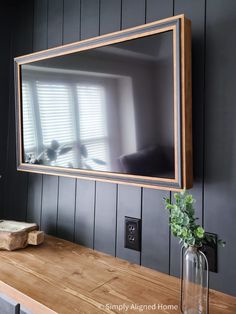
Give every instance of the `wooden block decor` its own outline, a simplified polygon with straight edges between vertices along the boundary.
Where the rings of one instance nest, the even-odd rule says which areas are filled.
[[[44,232],[42,231],[35,230],[28,233],[28,244],[31,245],[38,245],[42,243],[43,243],[44,239]]]
[[[20,222],[14,221],[0,220],[0,249],[5,250],[12,251],[18,249],[25,248],[28,244],[33,245],[37,245],[41,244],[44,240],[44,235],[43,231],[38,231],[38,226],[34,223],[30,223]]]

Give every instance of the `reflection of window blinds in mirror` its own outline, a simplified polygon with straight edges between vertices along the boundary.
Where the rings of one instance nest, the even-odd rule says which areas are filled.
[[[43,141],[43,145],[50,145],[52,140],[58,141],[60,145],[71,145],[75,140],[74,128],[73,121],[74,117],[73,108],[73,104],[70,90],[69,86],[62,84],[57,83],[52,84],[38,81],[36,84],[41,125]],[[56,161],[56,165],[61,166],[67,167],[69,162],[73,164],[75,161],[73,150],[63,155],[59,156]]]
[[[26,153],[29,153],[36,154],[35,148],[36,144],[36,135],[34,125],[34,117],[32,108],[32,98],[30,90],[30,87],[28,82],[23,82],[22,87],[22,96],[24,105],[23,108],[23,119],[24,123],[23,134],[24,148]]]
[[[79,84],[77,87],[77,92],[79,112],[80,122],[80,137],[81,143],[85,145],[88,153],[88,157],[85,161],[88,167],[98,170],[107,170],[107,166],[109,167],[107,129],[104,88],[100,86],[96,85],[83,84]],[[108,165],[104,167],[98,160],[103,161]],[[98,159],[95,163],[93,159]]]

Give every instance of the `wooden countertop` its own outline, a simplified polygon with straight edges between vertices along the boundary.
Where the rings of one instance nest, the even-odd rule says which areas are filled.
[[[153,307],[140,313],[181,313],[181,311],[164,307],[168,305],[179,306],[179,280],[175,278],[107,255],[57,238],[47,236],[44,244],[38,247],[29,247],[23,250],[11,252],[0,251],[0,290],[13,297],[22,304],[32,310],[34,314],[61,313],[69,314],[78,313],[139,313],[138,307],[132,309],[135,305],[149,305]],[[219,292],[211,291],[210,296],[210,314],[236,313],[236,297],[229,296]],[[159,306],[159,310],[153,310]],[[130,307],[127,311],[125,306]]]

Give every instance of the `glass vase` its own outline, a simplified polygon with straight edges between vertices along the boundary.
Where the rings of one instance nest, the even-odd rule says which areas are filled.
[[[209,278],[208,263],[207,259],[205,255],[198,247],[191,246],[186,249],[183,246],[181,254],[181,293],[181,312],[185,314],[209,314]]]

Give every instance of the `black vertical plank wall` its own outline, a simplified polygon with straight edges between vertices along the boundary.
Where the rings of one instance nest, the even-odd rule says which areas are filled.
[[[1,50],[1,54],[0,67],[1,68],[0,75],[1,96],[0,107],[0,132],[1,136],[0,141],[0,194],[0,202],[1,216],[5,216],[7,212],[3,210],[4,206],[4,183],[6,182],[7,176],[6,165],[7,167],[7,157],[6,153],[7,147],[7,141],[8,121],[7,116],[9,105],[8,106],[9,96],[8,92],[10,76],[9,72],[11,53],[11,33],[10,26],[13,20],[9,18],[10,11],[11,13],[14,8],[2,3],[0,13],[0,34],[2,45],[5,48]]]
[[[80,40],[80,25],[81,15],[80,17],[81,11],[81,4],[80,0],[65,0],[64,3],[63,25],[63,44],[71,43],[71,42]]]
[[[42,188],[41,211],[41,228],[46,232],[53,235],[56,235],[57,221],[57,209],[58,187],[58,177],[45,175],[42,178]],[[48,0],[35,0],[34,5],[34,42],[33,40],[34,47],[34,51],[38,51],[40,50],[47,49],[49,45],[48,44]],[[40,186],[38,189],[40,190]]]
[[[16,159],[15,148],[16,144],[15,116],[14,89],[13,64],[12,59],[17,56],[32,52],[33,39],[33,35],[32,31],[33,27],[33,10],[34,6],[32,1],[25,1],[24,3],[26,7],[22,6],[18,1],[14,10],[13,8],[11,17],[14,28],[12,32],[12,48],[10,70],[9,95],[9,103],[8,118],[8,130],[6,156],[6,167],[3,209],[4,212],[3,217],[8,218],[22,220],[26,220],[27,210],[28,174],[16,172]],[[23,16],[27,14],[27,19]]]
[[[235,119],[236,115],[235,96],[235,71],[236,67],[235,63],[236,49],[235,33],[236,25],[236,2],[232,0],[225,1],[215,0],[208,0],[206,8],[206,86],[205,101],[206,105],[205,114],[205,179],[204,202],[204,220],[206,229],[210,232],[215,232],[226,241],[226,248],[219,248],[219,256],[218,260],[219,274],[212,274],[211,279],[212,284],[216,289],[223,290],[228,293],[236,295],[236,270],[235,266],[236,252],[236,235],[235,231],[236,213],[236,205],[235,201],[236,189],[236,140],[236,130]]]
[[[96,182],[88,180],[77,179],[76,202],[75,225],[75,242],[88,247],[93,248],[94,246],[94,224],[95,202],[95,198]]]
[[[42,217],[43,185],[43,176],[39,174],[31,174],[30,172],[28,183],[28,192],[27,215],[27,221],[36,222],[41,226],[41,218],[43,217],[43,222],[47,218],[47,214]],[[33,37],[33,51],[35,52],[39,50],[47,49],[48,46],[47,41],[48,37],[47,35],[48,29],[47,20],[48,22],[47,15],[47,0],[34,0],[34,6]],[[46,230],[48,230],[47,226],[44,222],[43,224]],[[46,183],[47,185],[47,178]]]
[[[96,184],[96,198],[95,217],[95,221],[94,248],[110,254],[116,256],[117,218],[117,190],[118,188],[116,184],[110,184],[98,182]],[[121,26],[121,0],[101,0],[100,2],[99,35],[120,30]]]
[[[219,274],[211,274],[211,287],[236,295],[235,248],[235,230],[234,223],[236,219],[234,200],[236,181],[236,175],[234,157],[235,109],[234,102],[234,77],[236,46],[233,40],[235,27],[236,5],[234,0],[113,0],[26,0],[17,2],[15,9],[15,32],[12,56],[24,54],[107,33],[149,22],[184,12],[192,21],[193,91],[193,132],[194,154],[194,187],[191,191],[197,201],[196,208],[197,214],[207,231],[217,233],[227,241],[227,248],[219,250]],[[18,173],[15,169],[15,138],[14,115],[13,69],[11,64],[10,71],[10,87],[8,120],[8,148],[5,155],[6,163],[4,185],[3,216],[14,219],[37,221],[47,233],[59,236],[157,270],[175,275],[179,275],[179,242],[169,236],[168,216],[164,209],[163,198],[171,194],[167,192],[129,186],[44,175]],[[142,217],[142,254],[124,248],[124,216]]]
[[[169,237],[168,214],[163,208],[163,197],[170,197],[170,193],[162,191],[143,188],[142,207],[142,248],[141,261],[142,265],[168,273],[169,273],[169,254]],[[156,1],[148,0],[146,8],[146,23],[156,20],[168,17],[173,15],[173,0],[166,1],[160,5],[160,1]]]
[[[100,1],[98,0],[81,0],[81,16],[80,14],[81,22],[81,39],[85,39],[90,37],[94,37],[99,35],[99,23],[100,19],[99,15],[100,11]]]
[[[141,218],[141,208],[142,188],[132,186],[128,187],[121,185],[118,186],[117,205],[117,241],[116,254],[118,257],[126,259],[136,263],[140,264],[141,260],[141,256],[140,252],[135,251],[128,249],[124,247],[124,217],[127,216]],[[132,0],[122,0],[121,21],[121,29],[123,29],[136,26],[137,25],[145,23],[145,13],[146,9],[144,0],[140,0],[136,1]],[[134,7],[135,5],[135,15],[133,14]]]
[[[177,0],[175,1],[174,12],[175,15],[183,13],[191,20],[192,36],[192,73],[193,81],[192,88],[193,100],[192,104],[193,108],[193,150],[194,185],[191,192],[196,200],[196,214],[199,219],[199,225],[202,221],[203,211],[203,186],[204,182],[203,149],[204,119],[204,90],[205,86],[204,81],[205,77],[204,73],[205,67],[204,54],[205,56],[205,0],[191,1]],[[171,236],[170,273],[177,276],[179,275],[180,267],[180,252],[178,239]]]

